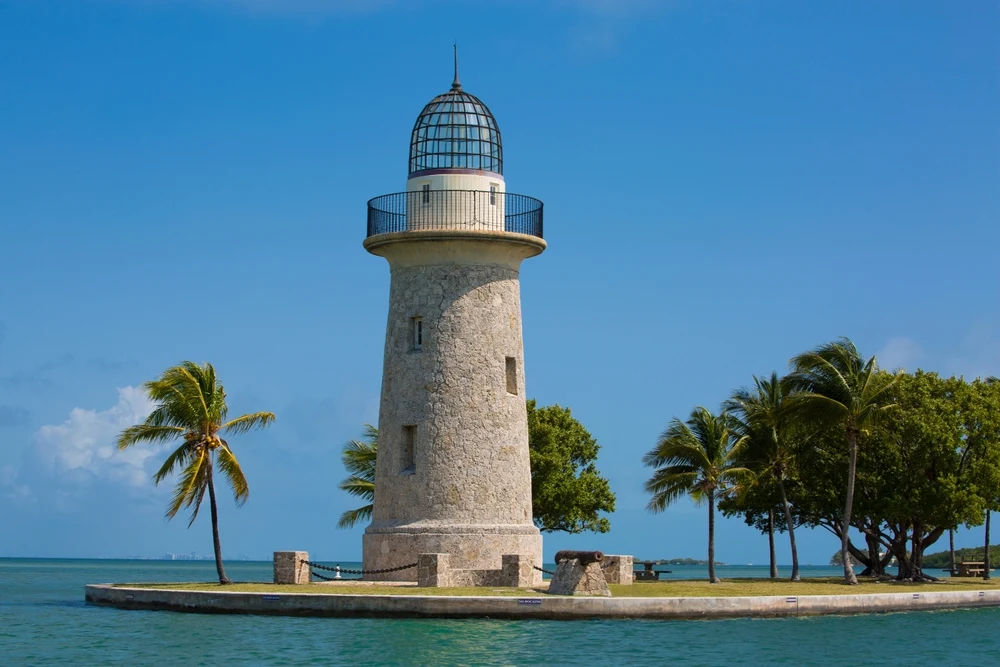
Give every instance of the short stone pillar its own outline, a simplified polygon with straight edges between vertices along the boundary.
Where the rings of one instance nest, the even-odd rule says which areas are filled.
[[[501,581],[501,585],[507,587],[515,587],[520,588],[534,586],[538,580],[536,572],[533,567],[533,557],[526,555],[515,555],[502,555]]]
[[[548,593],[556,595],[570,595],[611,596],[600,562],[592,562],[585,565],[575,558],[570,558],[560,562],[549,586]]]
[[[615,584],[632,585],[633,579],[634,557],[630,555],[605,555],[601,564],[605,579],[608,584]]]
[[[451,580],[448,554],[418,554],[417,559],[417,587],[448,587],[452,585]]]
[[[275,584],[306,584],[311,583],[311,570],[307,562],[309,558],[308,552],[302,551],[275,551],[273,557],[273,575]]]

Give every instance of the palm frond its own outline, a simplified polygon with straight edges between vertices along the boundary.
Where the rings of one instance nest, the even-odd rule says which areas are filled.
[[[208,451],[205,447],[198,447],[187,462],[187,466],[182,473],[181,478],[175,487],[173,496],[166,512],[167,518],[173,518],[182,508],[190,506],[203,495],[199,490],[201,486],[206,486],[208,469],[211,463]],[[194,512],[197,512],[197,505]]]
[[[191,455],[193,451],[191,443],[185,442],[176,449],[169,455],[160,468],[153,476],[154,485],[157,485],[165,478],[172,473],[175,468],[179,465],[183,465]]]
[[[674,417],[669,423],[668,427],[660,437],[655,447],[643,457],[643,464],[649,467],[658,467],[686,463],[698,466],[706,465],[708,461],[708,455],[698,437],[692,430],[689,424]]]
[[[676,500],[686,495],[693,495],[699,479],[699,472],[695,470],[676,470],[669,468],[661,468],[655,472],[645,485],[645,490],[653,495],[647,505],[647,510],[656,513],[662,512]]]
[[[264,428],[271,424],[275,419],[275,415],[270,412],[258,412],[243,415],[227,422],[221,426],[221,430],[226,433],[239,434],[243,434],[258,428]]]
[[[211,394],[206,394],[204,375],[206,370],[194,362],[186,361],[179,365],[167,370],[164,374],[164,380],[183,393],[188,400],[198,408],[201,419],[206,424],[212,421],[210,408]]]
[[[810,391],[802,391],[791,394],[787,400],[787,411],[796,416],[802,421],[812,421],[820,423],[829,423],[844,419],[850,415],[850,408],[839,399],[830,397],[824,394]]]
[[[222,472],[233,491],[235,501],[237,506],[242,506],[247,500],[249,496],[249,486],[241,467],[234,454],[229,447],[227,442],[217,448],[217,458],[220,471]]]
[[[374,492],[375,488],[373,480],[368,479],[358,476],[352,475],[342,480],[338,485],[339,489],[347,492],[351,495],[370,501],[374,499]]]
[[[133,445],[144,442],[155,444],[159,444],[171,441],[184,434],[185,429],[177,426],[153,426],[144,423],[125,428],[118,437],[117,444],[118,450],[123,450]]]
[[[337,524],[337,528],[352,528],[357,522],[370,520],[374,506],[370,504],[362,507],[343,512]]]
[[[364,440],[352,440],[344,445],[341,455],[342,462],[346,470],[354,476],[367,480],[374,481],[378,447],[378,429],[366,423]]]

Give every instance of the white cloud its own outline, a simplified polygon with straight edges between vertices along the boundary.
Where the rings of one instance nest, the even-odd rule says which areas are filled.
[[[876,355],[879,367],[887,370],[904,369],[912,371],[916,368],[911,368],[923,355],[923,350],[919,344],[907,337],[891,338]]]
[[[147,460],[158,454],[162,447],[138,446],[119,452],[115,443],[116,437],[124,428],[143,421],[153,409],[153,404],[142,389],[132,387],[118,388],[118,403],[107,410],[101,411],[74,408],[62,425],[47,425],[40,428],[34,436],[35,451],[47,470],[57,476],[71,479],[80,475],[118,482],[135,487],[151,487],[150,474],[146,469]]]

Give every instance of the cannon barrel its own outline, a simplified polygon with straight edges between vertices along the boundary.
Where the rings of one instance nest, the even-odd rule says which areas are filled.
[[[589,551],[563,550],[556,553],[554,561],[558,564],[566,560],[577,559],[583,565],[602,561],[604,556],[601,551]]]

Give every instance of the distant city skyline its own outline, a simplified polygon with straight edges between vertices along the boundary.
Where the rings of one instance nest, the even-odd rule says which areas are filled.
[[[363,251],[366,200],[404,188],[411,126],[424,104],[451,85],[453,41],[460,43],[462,85],[489,105],[503,134],[506,187],[545,201],[545,259],[524,264],[522,287],[527,398],[569,406],[602,446],[598,466],[619,498],[610,534],[543,535],[545,560],[561,548],[594,548],[646,558],[705,558],[707,510],[684,501],[660,516],[647,513],[642,458],[673,416],[685,417],[696,404],[716,409],[733,389],[785,366],[792,355],[845,334],[889,368],[919,368],[968,377],[1000,374],[1000,294],[996,258],[1000,230],[1000,99],[996,3],[687,3],[558,1],[472,6],[443,2],[345,2],[243,0],[9,2],[0,7],[0,84],[10,97],[0,111],[0,510],[4,518],[0,557],[96,557],[212,551],[207,512],[192,526],[162,518],[173,482],[151,485],[163,453],[145,447],[117,453],[113,437],[152,407],[138,387],[181,359],[212,362],[219,371],[233,414],[269,409],[278,415],[273,429],[232,440],[251,487],[250,501],[237,510],[227,490],[220,494],[222,553],[268,559],[274,550],[301,549],[320,560],[360,561],[362,528],[336,530],[337,517],[356,502],[339,490],[341,445],[377,422],[389,276],[383,261]],[[767,563],[767,539],[737,519],[717,523],[717,558],[728,563]],[[802,563],[827,564],[839,541],[823,530],[797,532]],[[982,529],[962,529],[956,546],[981,545]],[[789,563],[787,540],[778,539],[779,563]]]

